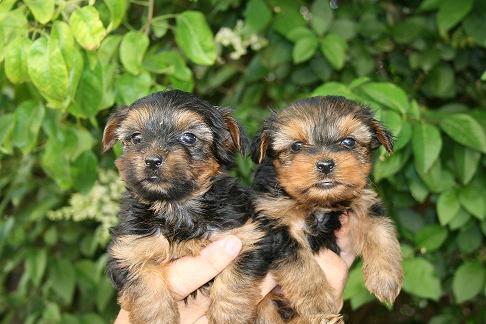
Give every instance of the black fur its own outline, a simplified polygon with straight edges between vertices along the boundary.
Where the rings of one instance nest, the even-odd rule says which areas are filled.
[[[270,220],[255,213],[253,192],[241,186],[224,171],[231,166],[236,150],[222,143],[228,140],[228,130],[225,121],[228,111],[212,105],[190,94],[179,91],[169,91],[154,94],[136,101],[132,106],[123,108],[112,115],[119,124],[127,115],[127,110],[146,105],[157,112],[159,119],[149,119],[147,129],[132,131],[144,132],[161,146],[173,147],[170,141],[172,129],[171,111],[178,109],[189,109],[204,117],[204,121],[210,128],[213,136],[212,149],[212,156],[216,157],[221,167],[220,172],[210,180],[210,189],[200,195],[192,194],[194,182],[188,181],[178,183],[176,179],[171,179],[172,190],[181,192],[165,192],[151,191],[140,188],[136,173],[128,167],[124,167],[126,190],[122,198],[118,224],[111,231],[113,245],[119,236],[132,235],[143,237],[162,234],[171,244],[192,239],[209,238],[212,234],[224,232],[241,226],[249,221],[256,222],[258,228],[268,233],[257,244],[257,249],[242,255],[236,260],[237,271],[260,279],[267,273],[274,256],[289,257],[284,252],[293,250],[288,247],[296,243],[289,240],[288,232],[277,228],[274,233],[269,230],[276,225]],[[116,259],[109,255],[107,266],[107,271],[117,291],[123,289],[129,275],[129,269],[120,267]],[[151,207],[152,203],[163,201],[172,208],[162,208],[160,212],[155,212]],[[248,142],[246,136],[240,130],[241,150],[243,153]],[[205,152],[197,152],[193,150],[186,153],[191,157],[203,159]],[[192,167],[190,164],[177,166],[182,169]],[[182,194],[191,198],[181,201]],[[134,148],[128,148],[139,154]]]
[[[338,217],[342,214],[342,210],[332,211],[321,211],[317,210],[306,218],[307,238],[311,249],[314,253],[318,253],[321,248],[327,248],[339,255],[340,250],[336,242],[335,230],[337,230],[341,227],[341,223]]]

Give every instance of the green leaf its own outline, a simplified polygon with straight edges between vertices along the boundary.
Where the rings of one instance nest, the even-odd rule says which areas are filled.
[[[321,51],[323,54],[334,68],[340,70],[344,65],[346,58],[347,44],[345,40],[341,37],[335,34],[331,33],[324,37],[321,42],[320,47]]]
[[[178,46],[182,49],[186,56],[192,61],[197,64],[204,65],[213,65],[216,59],[216,48],[213,35],[202,13],[197,11],[186,11],[177,15],[176,20],[175,38]]]
[[[110,281],[106,278],[101,278],[100,282],[97,288],[96,295],[96,303],[98,310],[103,311],[107,306],[112,299],[115,292]]]
[[[333,20],[333,13],[330,7],[326,1],[322,0],[315,0],[311,7],[311,20],[310,24],[313,30],[321,37],[327,31]]]
[[[456,301],[459,303],[469,300],[476,296],[482,289],[484,285],[486,272],[484,266],[478,261],[466,261],[455,272],[452,284],[452,288]]]
[[[412,166],[410,166],[405,173],[407,180],[410,192],[416,201],[423,203],[428,196],[429,192],[428,188],[417,174]]]
[[[415,243],[418,249],[423,250],[427,252],[432,252],[438,249],[444,242],[447,238],[448,234],[447,229],[438,225],[429,225],[424,227],[416,234],[415,239]]]
[[[149,73],[142,73],[138,76],[134,76],[130,74],[125,73],[116,81],[117,101],[120,104],[125,105],[129,105],[137,99],[147,95],[149,93],[152,82]]]
[[[49,38],[42,36],[33,43],[28,54],[28,71],[30,78],[41,94],[44,97],[49,101],[54,101],[61,102],[66,98],[68,87],[68,71],[62,54],[57,42]]]
[[[454,164],[454,170],[456,174],[463,184],[467,184],[472,178],[476,172],[480,159],[481,155],[482,154],[478,152],[459,145],[455,145],[453,150]]]
[[[409,102],[408,98],[406,94],[402,89],[391,83],[381,82],[371,82],[363,85],[361,88],[372,100],[377,102],[385,106],[398,112],[403,114],[408,111],[409,107]]]
[[[104,0],[104,1],[110,12],[111,21],[107,29],[110,30],[116,29],[120,24],[122,22],[128,8],[129,4],[128,5],[128,0]]]
[[[474,150],[486,153],[486,135],[484,130],[478,122],[471,116],[466,114],[459,113],[449,115],[442,119],[440,123],[442,130],[446,133],[455,141]]]
[[[142,63],[144,56],[149,44],[149,39],[144,33],[136,31],[132,31],[125,34],[121,42],[120,49],[120,60],[127,71],[135,75],[139,74],[141,71]]]
[[[376,113],[378,118],[386,128],[390,130],[392,134],[396,136],[397,135],[399,134],[402,128],[403,121],[401,116],[397,113],[393,111],[389,110],[381,110]]]
[[[83,68],[83,59],[76,45],[69,26],[65,22],[57,21],[53,23],[51,30],[51,41],[59,46],[68,71],[68,88],[70,95],[70,99],[74,99]]]
[[[291,31],[296,28],[306,26],[306,22],[302,16],[299,11],[300,6],[298,2],[292,1],[278,1],[278,7],[279,9],[275,16],[273,20],[273,29],[282,35],[286,37],[289,31]]]
[[[45,271],[47,262],[47,254],[45,249],[37,249],[35,250],[30,250],[27,254],[25,261],[25,269],[27,276],[31,279],[33,283],[37,286],[39,285],[41,281]]]
[[[470,214],[466,212],[463,208],[460,208],[460,209],[453,219],[450,221],[448,225],[451,230],[456,230],[463,227],[469,220],[471,218]]]
[[[115,53],[117,52],[119,45],[122,39],[122,36],[118,35],[111,35],[107,37],[106,37],[101,44],[100,48],[97,50],[98,58],[101,64],[104,65],[108,64],[115,57]]]
[[[318,45],[318,42],[316,36],[309,37],[303,38],[297,41],[294,46],[292,55],[294,63],[298,64],[306,61],[310,59],[314,55]]]
[[[378,182],[383,179],[391,176],[395,174],[400,171],[407,161],[410,155],[410,150],[405,150],[403,151],[396,152],[391,155],[387,156],[383,156],[382,159],[378,160],[375,164],[373,173],[375,181]]]
[[[352,40],[355,36],[357,32],[357,28],[359,28],[355,22],[349,19],[336,19],[332,24],[330,27],[329,32],[332,33],[336,34],[341,37],[345,40],[347,41]]]
[[[352,308],[355,309],[368,302],[373,300],[375,298],[366,290],[364,283],[363,276],[360,265],[356,265],[350,272],[345,288],[343,298],[346,300],[350,300]]]
[[[15,111],[16,122],[12,137],[13,144],[17,147],[21,149],[24,154],[30,152],[35,146],[37,138],[45,112],[44,108],[41,104],[31,101],[25,101],[19,105]]]
[[[486,201],[484,193],[484,181],[481,181],[481,179],[475,179],[466,186],[460,189],[459,194],[459,199],[463,208],[476,217],[481,220],[485,219],[486,213]]]
[[[29,80],[27,60],[28,55],[32,42],[29,38],[20,36],[16,38],[11,42],[10,42],[5,50],[5,73],[8,79],[13,83],[21,83]]]
[[[446,64],[439,64],[430,72],[425,80],[421,89],[428,97],[449,98],[453,97],[456,93],[455,82],[455,71]]]
[[[296,28],[291,30],[286,34],[286,38],[295,43],[301,39],[305,38],[309,38],[316,37],[314,33],[309,28],[305,27],[298,27]]]
[[[169,27],[168,20],[167,22],[167,17],[163,16],[158,16],[160,17],[154,17],[151,24],[154,35],[158,38],[162,37],[166,34]]]
[[[97,63],[92,70],[86,65],[81,77],[78,87],[76,95],[72,104],[68,109],[69,113],[82,118],[94,118],[100,109],[103,96],[103,69],[101,64]]]
[[[0,13],[2,13],[10,11],[13,6],[16,2],[18,0],[5,0],[0,2]]]
[[[3,34],[3,40],[4,44],[8,44],[14,38],[23,36],[27,37],[28,27],[28,23],[25,12],[22,7],[13,10],[0,15],[0,34]],[[0,51],[0,62],[3,58],[3,51]]]
[[[94,184],[97,178],[97,168],[98,164],[96,155],[90,150],[81,153],[81,154],[73,163],[72,169],[73,185],[75,189],[83,193],[88,192]]]
[[[0,118],[0,152],[3,152],[7,154],[11,154],[12,152],[11,135],[15,125],[15,115],[12,113],[2,115],[2,118]]]
[[[271,21],[272,15],[271,11],[263,0],[250,0],[246,6],[244,13],[246,27],[250,33],[257,33],[264,30],[268,25]]]
[[[311,94],[311,96],[330,96],[328,95],[337,96],[343,96],[351,100],[356,99],[357,99],[356,95],[345,85],[340,83],[334,82],[328,82],[324,84],[315,89]]]
[[[442,34],[448,33],[446,32],[453,27],[465,17],[469,12],[472,8],[474,0],[463,0],[459,1],[453,0],[443,0],[440,4],[437,16],[437,22],[439,30]]]
[[[478,249],[481,245],[482,236],[481,232],[476,223],[476,222],[472,221],[464,228],[462,228],[457,238],[457,243],[459,248],[462,252],[467,254],[472,253]]]
[[[459,211],[460,207],[460,202],[459,202],[457,190],[451,189],[441,193],[438,199],[437,204],[437,212],[439,220],[441,225],[445,225],[449,223],[456,215]]]
[[[192,74],[191,70],[187,66],[183,59],[179,53],[174,51],[164,51],[160,52],[153,52],[147,54],[143,63],[144,68],[149,71],[153,73],[160,74],[168,74],[173,76],[180,80],[186,81],[190,81],[192,78]]]
[[[412,127],[410,123],[406,120],[402,120],[402,127],[399,133],[395,135],[396,139],[394,145],[394,150],[397,151],[407,146],[407,145],[411,139],[412,135]]]
[[[419,122],[413,124],[412,143],[413,152],[415,159],[415,165],[420,171],[424,173],[428,172],[434,163],[438,159],[442,146],[442,139],[439,130],[431,124],[423,122]]]
[[[91,6],[86,6],[75,10],[71,15],[69,20],[69,24],[76,41],[84,48],[90,51],[97,49],[101,43],[106,34],[106,31],[100,19],[99,14],[95,7]]]
[[[428,172],[424,173],[421,170],[417,168],[416,171],[427,186],[432,192],[437,193],[447,190],[455,186],[455,182],[452,173],[448,170],[442,167],[442,163],[440,159],[437,159]]]
[[[23,0],[37,21],[43,25],[50,21],[53,16],[54,12],[55,0]]]
[[[407,259],[403,261],[404,278],[403,289],[409,293],[424,298],[432,299],[437,301],[442,294],[442,291],[439,280],[436,274],[433,266],[430,262],[423,258],[417,257],[419,258]]]
[[[74,293],[76,279],[75,274],[76,276],[75,270],[71,262],[66,259],[56,259],[53,263],[49,268],[50,268],[52,274],[50,276],[51,286],[54,292],[60,297],[63,302],[67,305],[71,304]]]

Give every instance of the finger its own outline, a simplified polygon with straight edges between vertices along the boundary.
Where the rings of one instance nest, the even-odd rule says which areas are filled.
[[[275,288],[277,284],[272,274],[268,273],[263,280],[260,285],[261,297],[260,301]]]
[[[213,278],[227,266],[239,253],[242,247],[242,242],[238,237],[230,235],[210,244],[202,250],[200,255],[195,257],[184,257],[175,261],[168,265],[167,270],[167,280],[175,299],[181,300]]]
[[[317,261],[324,273],[330,285],[334,288],[337,306],[341,308],[343,304],[343,295],[344,289],[348,274],[348,267],[345,261],[339,256],[335,253],[327,249],[323,249],[319,254],[315,256],[316,261]]]
[[[122,309],[120,309],[120,311],[117,317],[114,322],[114,324],[128,324],[130,323],[129,318],[129,313],[126,311]]]
[[[341,216],[340,214],[340,220],[341,226],[337,231],[336,229],[335,234],[338,239],[342,237],[343,237],[349,233],[349,217],[348,212],[344,212]]]

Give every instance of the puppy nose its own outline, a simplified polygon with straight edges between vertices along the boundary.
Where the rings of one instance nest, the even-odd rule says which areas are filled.
[[[321,172],[327,175],[327,174],[331,173],[335,166],[335,162],[332,160],[326,160],[324,161],[318,161],[316,164],[317,169]]]
[[[153,169],[155,169],[159,167],[162,163],[162,159],[160,157],[154,156],[152,157],[147,157],[145,160],[145,165]]]

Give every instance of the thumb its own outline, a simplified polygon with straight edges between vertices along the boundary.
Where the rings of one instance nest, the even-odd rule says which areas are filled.
[[[171,263],[167,269],[167,279],[175,298],[180,300],[184,298],[220,273],[225,267],[233,261],[239,253],[242,247],[242,242],[237,236],[229,235],[219,240],[213,242],[203,249],[199,256],[191,257],[189,256],[181,258]]]

